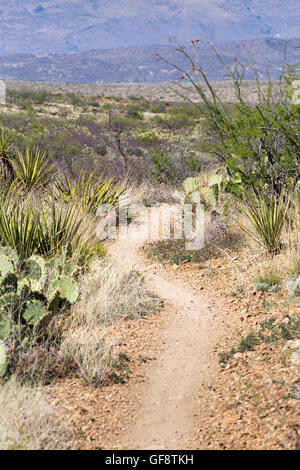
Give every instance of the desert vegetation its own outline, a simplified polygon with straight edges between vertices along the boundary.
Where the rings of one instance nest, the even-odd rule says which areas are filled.
[[[126,98],[39,91],[8,91],[8,100],[0,112],[2,132],[0,144],[0,381],[0,407],[6,410],[0,429],[0,447],[6,449],[31,449],[67,448],[74,436],[60,424],[55,411],[48,403],[46,386],[58,380],[73,377],[93,387],[104,387],[108,384],[126,381],[130,374],[127,356],[108,333],[111,325],[125,319],[135,320],[158,311],[162,304],[145,286],[143,276],[133,267],[107,256],[105,242],[97,237],[98,207],[110,205],[118,215],[121,200],[151,206],[160,203],[202,205],[206,215],[205,246],[200,250],[186,250],[185,240],[155,240],[144,247],[148,257],[164,266],[175,265],[190,270],[195,278],[199,269],[209,285],[215,280],[214,263],[238,258],[245,267],[237,273],[234,269],[228,272],[225,293],[236,301],[246,296],[261,296],[266,308],[263,320],[248,331],[246,326],[241,328],[241,337],[219,356],[221,368],[229,367],[233,359],[264,344],[282,345],[300,339],[299,318],[296,307],[300,292],[300,193],[300,108],[292,99],[292,84],[298,75],[297,66],[285,70],[275,92],[271,80],[262,89],[257,76],[257,102],[249,102],[243,88],[243,66],[236,61],[235,68],[227,70],[235,92],[235,100],[227,102],[220,98],[219,89],[209,82],[199,64],[190,56],[191,71],[179,70],[178,95],[184,96],[187,81],[198,97],[197,101],[150,100],[134,94]],[[282,298],[289,316],[279,314],[272,306]],[[294,430],[290,439],[294,447],[299,446],[299,432]],[[296,406],[298,399],[295,394],[291,406]],[[293,375],[294,385],[300,382]]]

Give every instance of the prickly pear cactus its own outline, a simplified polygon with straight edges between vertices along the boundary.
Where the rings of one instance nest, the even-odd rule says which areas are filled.
[[[0,274],[1,276],[5,276],[6,274],[14,272],[15,268],[13,260],[6,254],[0,254]]]
[[[47,263],[39,256],[32,256],[20,264],[20,260],[14,250],[0,246],[0,378],[6,373],[8,366],[8,358],[6,352],[6,344],[9,344],[11,333],[18,331],[20,345],[29,340],[31,334],[39,330],[46,332],[48,324],[53,316],[62,307],[75,303],[79,295],[78,285],[74,278],[80,269],[75,261],[68,257],[71,253],[67,246],[64,258],[51,258]]]
[[[185,191],[188,196],[194,192],[199,190],[199,184],[198,180],[194,177],[189,177],[184,180],[183,185]]]
[[[25,310],[23,314],[23,317],[26,321],[28,325],[36,326],[34,325],[36,325],[49,313],[47,308],[41,302],[37,300],[35,300],[27,302]]]
[[[183,186],[185,193],[181,200],[182,205],[187,204],[199,204],[200,202],[199,182],[197,178],[193,177],[189,177],[188,179],[187,177],[183,183]]]
[[[66,261],[63,267],[63,271],[64,275],[69,276],[73,276],[78,272],[79,268],[78,264],[74,261],[73,260],[70,260]]]
[[[79,294],[79,290],[77,282],[70,277],[62,277],[52,282],[49,293],[49,302],[53,302],[55,298],[59,298],[68,302],[72,305],[77,299]]]
[[[206,206],[210,208],[214,207],[216,204],[217,200],[214,192],[211,188],[205,187],[201,189],[201,195],[203,199]]]
[[[24,277],[30,280],[32,290],[37,291],[42,290],[44,286],[46,279],[46,267],[45,262],[42,257],[38,256],[32,256],[23,263],[21,269]]]
[[[4,376],[6,373],[9,363],[8,357],[6,353],[6,348],[4,342],[0,341],[0,378],[4,377]]]
[[[7,255],[13,262],[16,268],[18,266],[20,259],[19,261],[19,257],[16,251],[13,249],[9,247],[4,247],[0,246],[0,255]]]
[[[16,274],[14,273],[9,273],[7,274],[1,278],[0,293],[1,294],[3,294],[9,292],[16,292],[18,287],[18,279]]]
[[[46,262],[46,268],[50,269],[50,270],[59,268],[60,265],[61,267],[61,260],[58,258],[52,258]]]
[[[0,297],[0,312],[4,312],[8,313],[12,316],[13,316],[19,311],[21,304],[21,300],[19,296],[16,293],[12,292],[7,292]]]

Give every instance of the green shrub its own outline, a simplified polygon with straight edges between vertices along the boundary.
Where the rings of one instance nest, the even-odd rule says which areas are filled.
[[[158,149],[151,153],[150,158],[152,162],[153,166],[152,175],[153,178],[160,183],[169,183],[174,181],[174,177],[176,174],[176,168],[175,163],[171,156],[165,152]]]
[[[182,96],[185,92],[186,86],[180,83],[184,79],[191,83],[201,100],[199,107],[209,123],[209,134],[213,151],[221,163],[225,164],[233,177],[238,176],[247,189],[255,187],[268,193],[272,190],[278,197],[283,189],[294,190],[300,178],[299,163],[300,106],[294,103],[292,97],[292,85],[296,72],[283,73],[279,82],[280,88],[279,93],[274,94],[272,83],[269,78],[267,92],[263,97],[257,71],[254,62],[249,52],[249,60],[252,65],[257,85],[258,103],[254,106],[250,104],[243,92],[242,85],[246,68],[236,58],[233,67],[227,66],[222,59],[214,46],[210,46],[213,53],[223,66],[233,84],[238,102],[229,108],[221,101],[215,88],[209,81],[202,67],[198,54],[198,43],[203,41],[195,41],[192,47],[192,53],[183,47],[177,47],[177,51],[189,60],[189,69],[185,70],[175,64],[172,64],[181,75],[181,80],[177,83],[180,88],[178,94]],[[168,64],[168,59],[161,58]]]
[[[282,282],[282,277],[280,273],[275,269],[270,268],[262,271],[256,276],[256,283],[262,284],[266,284],[269,287],[280,286]]]

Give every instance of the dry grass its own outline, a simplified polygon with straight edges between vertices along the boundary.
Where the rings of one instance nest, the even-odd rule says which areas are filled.
[[[144,179],[140,185],[133,184],[129,181],[124,195],[124,199],[128,205],[143,204],[149,203],[149,205],[154,204],[158,202],[160,203],[165,202],[170,204],[175,203],[179,201],[180,195],[178,191],[170,187],[169,185],[148,179]]]
[[[66,358],[72,358],[77,364],[82,378],[90,385],[96,387],[101,387],[112,377],[117,359],[114,349],[117,343],[117,338],[109,338],[106,333],[105,329],[84,327],[81,327],[74,330],[69,330],[61,347],[61,354]]]
[[[0,428],[0,450],[42,450],[65,449],[68,447],[68,440],[71,434],[59,424],[59,420],[52,405],[48,404],[44,393],[41,388],[33,388],[28,386],[20,385],[15,378],[11,378],[10,381],[0,386],[0,407],[1,411]]]
[[[75,306],[73,310],[73,321],[79,325],[86,325],[94,328],[95,326],[113,321],[119,318],[134,318],[155,312],[157,308],[157,299],[152,296],[146,289],[142,275],[131,267],[119,261],[109,262],[103,259],[92,271],[83,278],[81,284],[81,297],[79,302]]]
[[[82,375],[86,382],[94,386],[101,386],[112,375],[114,367],[118,366],[118,352],[116,346],[120,338],[106,335],[106,327],[114,321],[123,318],[136,318],[156,312],[159,307],[159,301],[147,291],[141,275],[129,266],[117,261],[109,263],[104,259],[86,275],[81,279],[81,296],[79,301],[73,308],[71,320],[66,332],[60,353],[66,358],[75,360],[78,365]]]

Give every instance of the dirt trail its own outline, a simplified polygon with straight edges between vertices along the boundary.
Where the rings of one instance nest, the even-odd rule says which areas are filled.
[[[138,250],[143,243],[141,238],[140,240],[120,240],[111,244],[110,253],[114,256],[123,258],[124,262],[132,264],[144,273],[147,287],[174,308],[167,319],[167,330],[162,333],[163,343],[157,358],[149,367],[145,383],[141,384],[140,403],[137,403],[134,423],[124,433],[120,440],[122,449],[186,449],[191,448],[196,424],[194,420],[199,409],[199,400],[203,391],[202,385],[208,384],[214,367],[214,362],[211,358],[212,349],[216,339],[216,335],[212,319],[212,307],[208,298],[184,285],[176,279],[166,278],[166,274],[157,274],[152,266],[146,266]],[[134,222],[142,228],[147,222],[147,210]],[[162,215],[165,207],[161,207]]]

